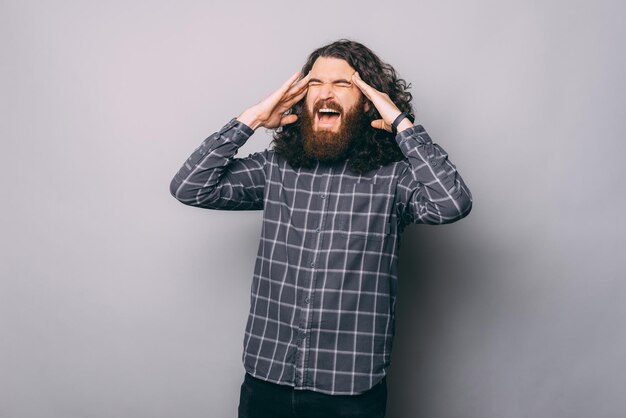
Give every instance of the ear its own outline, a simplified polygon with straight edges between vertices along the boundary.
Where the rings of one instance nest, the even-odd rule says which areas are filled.
[[[363,106],[364,112],[368,112],[370,109],[370,101],[368,100],[366,100]]]

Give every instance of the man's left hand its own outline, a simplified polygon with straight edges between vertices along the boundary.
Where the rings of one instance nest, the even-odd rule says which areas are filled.
[[[383,129],[392,132],[391,124],[392,124],[396,117],[402,113],[392,101],[387,93],[380,92],[363,81],[356,71],[352,76],[352,81],[373,104],[382,118],[371,122],[371,126],[378,129]],[[411,121],[406,117],[398,126],[397,132],[399,132],[412,126]]]

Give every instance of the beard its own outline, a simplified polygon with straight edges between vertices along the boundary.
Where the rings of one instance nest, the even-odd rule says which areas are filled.
[[[367,119],[365,114],[362,110],[364,100],[362,96],[361,98],[352,108],[349,112],[345,113],[340,105],[334,102],[330,103],[318,102],[314,107],[311,113],[306,105],[304,105],[300,117],[300,131],[304,152],[307,156],[326,163],[338,162],[346,159],[357,140],[363,133],[367,124]],[[339,130],[335,132],[328,130],[314,130],[313,124],[318,110],[324,107],[327,107],[341,112],[341,118]]]

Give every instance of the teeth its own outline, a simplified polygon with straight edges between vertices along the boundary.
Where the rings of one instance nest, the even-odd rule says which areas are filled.
[[[340,112],[336,110],[327,108],[323,108],[318,111],[321,113],[331,113],[340,114]]]

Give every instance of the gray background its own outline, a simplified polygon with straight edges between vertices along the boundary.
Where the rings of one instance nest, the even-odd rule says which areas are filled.
[[[625,76],[623,5],[616,1],[432,1],[392,2],[225,2],[105,1],[0,1],[1,119],[0,418],[97,417],[234,417],[243,370],[240,357],[261,214],[209,211],[182,206],[168,194],[169,180],[201,140],[276,88],[301,65],[312,49],[344,36],[366,43],[412,84],[418,119],[448,152],[474,193],[473,213],[460,223],[439,227],[413,226],[403,235],[397,334],[389,383],[389,417],[469,418],[570,417],[623,417],[626,412],[626,312],[624,196],[623,180]],[[269,135],[260,129],[239,153],[243,157],[269,145]]]

